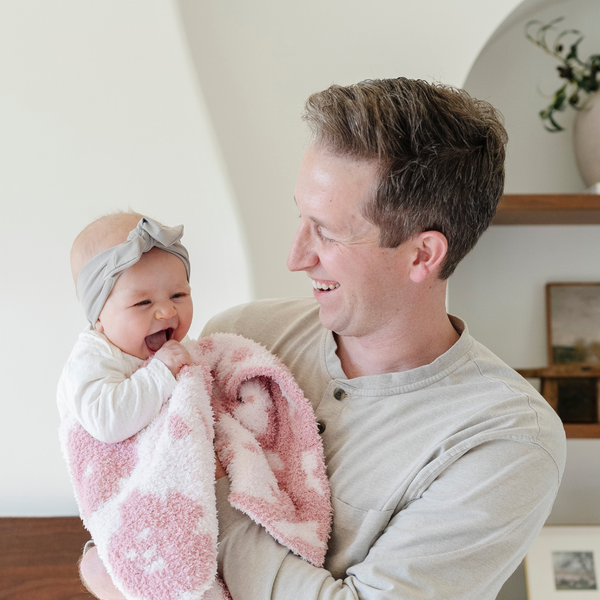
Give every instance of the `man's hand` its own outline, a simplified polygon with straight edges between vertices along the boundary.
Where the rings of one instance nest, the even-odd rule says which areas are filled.
[[[103,564],[99,558],[97,552],[97,548],[94,546],[83,555],[79,565],[80,576],[87,589],[95,596],[101,600],[126,600],[119,590],[115,587]]]
[[[178,373],[183,366],[192,364],[192,359],[187,349],[174,339],[167,341],[153,356],[158,359],[166,365],[175,377]]]
[[[215,474],[215,480],[217,480],[223,477],[227,476],[227,474],[220,461],[216,453],[215,454],[216,469]]]

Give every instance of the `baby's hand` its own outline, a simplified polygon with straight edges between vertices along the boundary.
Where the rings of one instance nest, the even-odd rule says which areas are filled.
[[[158,359],[166,365],[175,377],[178,373],[183,366],[192,364],[192,360],[188,350],[175,340],[171,339],[166,342],[153,356]]]

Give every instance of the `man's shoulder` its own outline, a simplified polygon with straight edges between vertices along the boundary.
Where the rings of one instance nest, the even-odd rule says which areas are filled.
[[[217,332],[234,333],[252,339],[269,347],[287,331],[291,331],[297,326],[319,325],[318,317],[319,305],[313,298],[299,298],[279,298],[259,300],[228,309],[209,320],[202,332],[203,337]]]
[[[535,388],[513,368],[508,365],[490,350],[478,342],[474,342],[472,359],[476,366],[479,378],[488,382],[488,386],[482,385],[481,391],[489,395],[489,400],[494,405],[487,410],[496,417],[506,411],[511,422],[511,429],[516,437],[531,441],[547,451],[556,461],[561,473],[564,467],[566,444],[564,426],[555,411]]]

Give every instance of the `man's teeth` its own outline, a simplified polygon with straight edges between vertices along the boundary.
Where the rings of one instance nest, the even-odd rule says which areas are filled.
[[[312,279],[312,284],[314,289],[321,291],[330,290],[336,289],[340,287],[340,283],[333,283],[329,284],[323,283],[313,280]]]

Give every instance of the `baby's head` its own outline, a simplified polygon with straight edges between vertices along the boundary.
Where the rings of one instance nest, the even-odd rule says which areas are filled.
[[[88,225],[76,238],[71,251],[71,269],[79,296],[91,325],[124,352],[142,359],[150,358],[169,338],[180,342],[188,332],[192,320],[193,310],[189,280],[189,262],[187,251],[179,242],[183,229],[165,227],[136,213],[129,212],[105,216]]]

